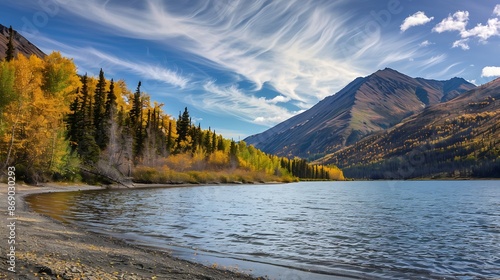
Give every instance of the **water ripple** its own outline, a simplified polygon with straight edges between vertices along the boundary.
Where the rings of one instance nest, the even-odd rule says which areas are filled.
[[[317,182],[282,185],[240,186],[227,186],[98,192],[81,192],[63,195],[48,194],[29,197],[29,204],[37,211],[51,215],[60,220],[75,222],[100,232],[125,235],[128,240],[159,247],[178,246],[184,248],[193,248],[259,262],[335,275],[351,275],[355,277],[394,279],[408,278],[423,279],[457,279],[500,278],[500,187],[497,181],[478,181],[454,182],[441,181],[437,182],[396,182],[390,185],[385,182]]]

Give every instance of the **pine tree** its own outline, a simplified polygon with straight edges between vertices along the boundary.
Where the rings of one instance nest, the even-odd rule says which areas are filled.
[[[79,134],[80,126],[82,122],[80,105],[81,107],[79,89],[77,89],[77,95],[74,100],[70,105],[70,112],[66,118],[67,132],[66,139],[69,140],[71,150],[73,153],[76,149],[79,141]]]
[[[114,83],[113,78],[110,83],[109,91],[107,92],[107,96],[105,106],[105,112],[104,110],[102,129],[104,133],[100,138],[103,143],[100,145],[101,149],[105,149],[109,142],[109,136],[111,133],[111,129],[112,125],[115,121],[115,117],[117,113],[117,107],[116,96],[114,92]]]
[[[172,128],[172,121],[169,121],[168,132],[167,134],[166,147],[167,154],[170,154],[172,150],[173,143]]]
[[[140,158],[142,157],[142,153],[144,148],[144,140],[145,138],[143,124],[143,103],[140,88],[142,83],[139,81],[133,100],[132,109],[130,112],[130,121],[131,129],[133,136],[133,157],[136,164],[140,162]]]
[[[225,149],[225,146],[224,141],[222,136],[221,134],[218,138],[217,150],[222,151],[226,150]]]
[[[214,152],[217,150],[217,138],[215,130],[214,131],[212,135],[212,139],[211,144],[212,144],[211,151]]]
[[[88,92],[87,77],[86,73],[82,78],[82,96],[81,94],[82,101],[78,116],[79,120],[78,126],[82,129],[78,129],[77,134],[78,141],[77,146],[77,151],[83,160],[84,163],[88,164],[92,164],[97,162],[99,157],[100,152],[99,147],[95,141],[94,134],[95,134],[93,122],[92,117],[92,101]]]
[[[132,127],[136,127],[139,122],[139,119],[141,114],[142,108],[141,93],[140,89],[141,85],[141,82],[139,82],[135,93],[134,94],[132,102],[132,108],[130,111],[130,123]]]
[[[179,113],[179,118],[177,122],[177,135],[178,133],[177,144],[178,148],[180,148],[181,143],[186,140],[188,135],[191,122],[189,114],[187,107],[185,107],[184,113],[180,114]]]
[[[205,149],[207,155],[211,154],[212,153],[211,136],[211,128],[209,127],[208,131],[205,132],[203,140],[203,145]]]
[[[14,31],[12,28],[12,26],[10,26],[9,31],[9,40],[7,44],[6,55],[5,59],[6,61],[10,61],[13,59],[14,59],[15,54],[15,50],[13,42],[14,36]]]
[[[107,136],[108,131],[105,130],[106,124],[105,116],[106,98],[106,94],[105,90],[106,82],[102,68],[101,69],[99,75],[99,80],[96,86],[94,97],[94,109],[93,118],[94,126],[95,140],[101,150],[104,150],[109,140]]]

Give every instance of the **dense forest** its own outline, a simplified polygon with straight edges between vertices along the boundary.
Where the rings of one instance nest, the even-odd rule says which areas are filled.
[[[53,180],[119,183],[130,181],[150,183],[191,183],[293,181],[300,179],[344,180],[342,171],[334,166],[312,165],[301,159],[282,158],[267,154],[243,142],[226,139],[211,129],[202,129],[200,124],[193,124],[187,107],[175,118],[162,111],[163,104],[152,101],[149,95],[141,90],[141,81],[134,91],[130,91],[123,80],[108,80],[102,68],[98,77],[80,76],[72,60],[61,56],[57,51],[43,58],[32,55],[28,58],[19,53],[16,58],[9,53],[0,64],[0,164],[5,171],[8,166],[14,165],[17,171],[16,175],[28,183],[36,183]]]

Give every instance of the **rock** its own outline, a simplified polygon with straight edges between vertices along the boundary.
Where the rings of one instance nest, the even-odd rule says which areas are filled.
[[[46,266],[39,266],[41,267],[36,267],[37,270],[38,268],[38,273],[44,273],[48,275],[53,275],[52,269]]]

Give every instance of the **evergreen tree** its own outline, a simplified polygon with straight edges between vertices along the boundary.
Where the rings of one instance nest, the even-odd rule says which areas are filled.
[[[210,126],[208,130],[208,131],[205,132],[203,140],[203,145],[205,149],[207,155],[211,154],[212,153],[211,136],[211,131]]]
[[[215,131],[215,129],[212,135],[212,139],[211,144],[212,144],[211,151],[214,152],[217,150],[217,137]]]
[[[226,150],[225,149],[224,141],[222,136],[221,134],[218,138],[217,150],[222,151]]]
[[[92,117],[92,101],[88,92],[87,77],[86,73],[82,78],[82,96],[81,94],[82,101],[80,109],[78,116],[80,119],[78,124],[81,129],[78,130],[77,135],[78,140],[77,147],[77,151],[83,160],[84,163],[88,164],[92,164],[97,162],[99,157],[99,147],[95,141],[94,133],[95,134],[93,122]]]
[[[141,92],[140,93],[141,82],[139,82],[135,93],[134,94],[132,102],[132,108],[130,111],[130,124],[132,127],[136,127],[139,121],[142,109]]]
[[[173,143],[172,128],[172,121],[169,121],[168,131],[167,133],[166,148],[167,154],[170,154],[172,150]]]
[[[14,36],[14,31],[12,28],[12,26],[10,26],[9,31],[9,40],[7,44],[6,54],[5,59],[6,61],[10,61],[13,59],[14,59],[15,54],[15,50],[13,42]]]
[[[142,156],[142,152],[144,147],[144,132],[142,120],[143,118],[143,105],[141,93],[140,89],[141,85],[141,82],[139,82],[135,93],[134,94],[132,108],[130,112],[130,122],[131,130],[133,134],[133,157],[136,164],[140,161],[140,157]]]
[[[94,126],[95,140],[101,150],[104,150],[109,140],[107,136],[108,131],[106,131],[105,108],[106,110],[106,94],[105,90],[106,82],[102,68],[101,69],[99,75],[99,79],[95,89],[94,100],[94,108],[93,120]]]
[[[67,132],[66,139],[69,140],[72,153],[76,150],[79,140],[80,141],[79,137],[80,133],[79,131],[81,128],[83,117],[82,119],[80,105],[81,107],[79,89],[77,89],[77,95],[74,100],[70,105],[70,112],[66,118]]]
[[[105,149],[109,142],[109,136],[111,132],[111,128],[114,121],[115,123],[115,117],[117,113],[117,107],[116,96],[114,92],[114,83],[113,78],[110,83],[109,91],[107,92],[107,96],[105,106],[102,129],[103,129],[104,135],[100,137],[100,138],[103,143],[100,145],[101,149]]]
[[[237,151],[238,152],[237,146],[234,140],[231,140],[230,147],[230,155],[234,157],[238,156],[237,155]]]
[[[186,140],[188,135],[191,122],[190,119],[189,113],[187,107],[185,107],[185,109],[182,115],[180,114],[179,113],[179,118],[177,122],[177,132],[178,136],[177,141],[178,148],[179,148],[181,143]]]

